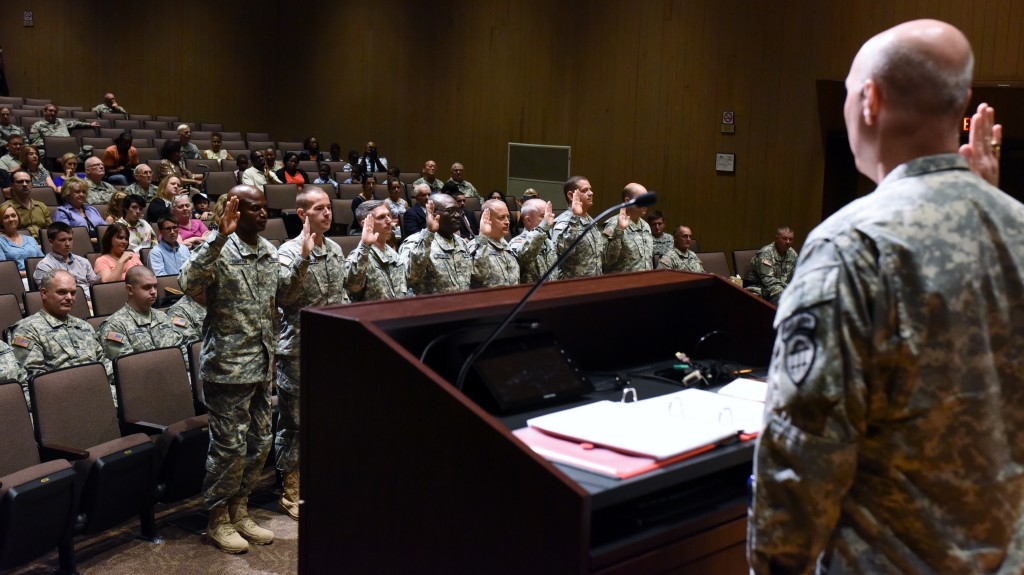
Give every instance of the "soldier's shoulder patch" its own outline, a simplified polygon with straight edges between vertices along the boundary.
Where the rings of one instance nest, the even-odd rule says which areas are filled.
[[[766,257],[762,260],[762,264],[772,268],[773,264],[773,263],[771,259]]]
[[[124,338],[122,334],[112,331],[108,331],[104,339],[118,343],[122,343]]]
[[[17,347],[26,348],[26,349],[30,348],[32,344],[31,340],[23,336],[17,336],[13,338],[12,345]]]
[[[188,323],[186,319],[182,317],[176,316],[172,318],[172,324],[176,327],[186,327]]]
[[[781,332],[785,347],[784,352],[784,364],[786,372],[794,385],[798,386],[803,383],[810,371],[816,355],[817,341],[815,335],[817,319],[813,314],[806,312],[801,312],[785,320],[782,325]]]

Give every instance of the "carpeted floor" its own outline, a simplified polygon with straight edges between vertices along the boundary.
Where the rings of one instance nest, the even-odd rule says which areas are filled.
[[[75,547],[79,573],[87,575],[198,575],[206,573],[260,575],[297,573],[298,545],[298,523],[281,512],[276,503],[280,495],[273,470],[268,470],[250,500],[250,513],[260,525],[275,531],[275,542],[266,546],[251,546],[249,553],[230,555],[219,551],[206,541],[204,536],[188,532],[183,526],[205,530],[206,520],[201,498],[196,497],[174,505],[157,507],[158,533],[164,542],[156,544],[137,539],[140,527],[137,520],[126,523],[120,527],[100,534],[75,538]],[[11,572],[20,575],[50,575],[59,564],[56,551]]]

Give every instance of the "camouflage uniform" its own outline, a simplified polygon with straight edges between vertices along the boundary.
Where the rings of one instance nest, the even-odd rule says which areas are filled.
[[[554,244],[549,237],[549,227],[546,221],[542,221],[537,227],[529,231],[524,231],[512,239],[508,244],[517,258],[520,270],[520,283],[534,283],[553,266],[557,258],[556,249]],[[557,270],[551,274],[551,281],[560,278]]]
[[[104,209],[108,205],[112,195],[117,191],[111,184],[105,181],[101,181],[98,185],[91,180],[87,180],[89,185],[87,193],[87,202],[95,206],[99,206]]]
[[[776,252],[774,241],[760,249],[752,259],[751,269],[744,281],[744,287],[749,291],[777,304],[782,293],[792,279],[798,256],[797,252],[790,247],[782,257]]]
[[[141,196],[149,203],[156,195],[158,188],[155,184],[150,184],[148,190],[143,190],[137,182],[124,188],[125,193],[130,195],[133,194]]]
[[[466,197],[474,197],[479,198],[481,197],[476,189],[472,184],[465,180],[461,182],[456,182],[450,178],[446,183],[454,183],[458,188],[461,193]]]
[[[702,263],[695,253],[689,250],[683,252],[674,247],[670,251],[664,254],[658,261],[657,269],[670,269],[694,272],[705,273]]]
[[[673,234],[663,233],[660,237],[652,236],[653,244],[652,248],[653,254],[653,260],[655,263],[659,261],[662,256],[674,249],[674,238]]]
[[[431,193],[440,193],[443,187],[443,182],[436,178],[432,183],[422,177],[413,182],[413,188],[421,184],[425,184],[429,186],[431,190]]]
[[[401,260],[406,269],[406,285],[416,295],[456,292],[469,289],[473,267],[472,259],[468,251],[468,242],[456,234],[449,241],[437,233],[424,230],[409,237],[402,243],[400,252]]]
[[[166,313],[170,319],[172,325],[181,335],[185,343],[201,340],[203,324],[206,317],[206,308],[188,296],[183,296],[168,308]]]
[[[749,526],[749,559],[755,573],[813,573],[818,560],[828,573],[1022,573],[1024,552],[1020,544],[1024,488],[1020,465],[1024,434],[1024,368],[1024,206],[969,172],[965,161],[956,153],[915,159],[892,170],[873,193],[850,204],[821,224],[808,238],[795,278],[782,297],[775,322],[778,331],[769,376],[770,390],[756,456],[756,486]]]
[[[169,317],[164,312],[154,309],[145,315],[126,304],[103,322],[98,331],[102,346],[107,357],[112,361],[121,356],[135,352],[167,347],[182,347],[185,342],[180,332],[175,329]]]
[[[10,340],[16,356],[25,369],[30,378],[39,374],[92,362],[102,363],[109,379],[112,383],[112,364],[104,353],[103,349],[92,326],[84,320],[69,315],[65,320],[51,315],[44,310],[40,311],[16,323],[13,329]],[[114,390],[111,385],[112,395]]]
[[[92,111],[102,118],[106,114],[128,114],[127,110],[120,106],[116,108],[112,107],[108,105],[104,102],[94,107]]]
[[[653,254],[653,238],[649,225],[642,217],[635,221],[631,221],[625,230],[619,231],[617,227],[617,216],[605,223],[604,235],[609,238],[605,249],[603,269],[604,274],[652,270],[654,265]]]
[[[470,288],[478,288],[515,285],[519,283],[520,271],[518,262],[507,241],[503,238],[497,240],[481,235],[469,243],[469,252],[473,260],[473,270],[470,284]]]
[[[300,312],[304,307],[336,304],[346,300],[344,286],[345,264],[342,250],[338,244],[329,239],[324,239],[322,246],[315,246],[310,253],[307,276],[297,289],[277,298],[278,312],[281,316],[281,332],[276,355],[278,397],[280,416],[277,433],[274,439],[277,469],[285,472],[298,470],[299,458],[300,419],[299,414],[300,382]],[[299,273],[295,265],[296,260],[301,260],[302,240],[300,236],[284,243],[278,251],[279,270],[282,284],[290,283],[294,274]]]
[[[20,169],[20,163],[18,159],[14,157],[9,153],[8,153],[0,157],[0,169],[4,169],[2,170],[13,173],[15,170]]]
[[[0,339],[0,381],[12,380],[17,382],[22,386],[27,405],[31,405],[28,387],[28,376],[25,369],[18,359],[12,347]]]
[[[27,143],[36,147],[39,151],[40,157],[44,157],[44,137],[70,137],[69,130],[80,128],[91,128],[92,126],[87,122],[76,120],[72,120],[61,118],[56,118],[54,122],[50,123],[45,120],[34,122],[30,129],[29,139]]]
[[[558,268],[562,279],[581,277],[598,276],[602,274],[602,260],[608,238],[603,234],[594,227],[580,243],[567,260]],[[590,224],[593,220],[589,215],[575,216],[569,208],[557,216],[551,232],[551,238],[556,246],[559,258],[565,252],[586,226]]]
[[[17,125],[12,122],[11,124],[5,126],[0,124],[0,148],[6,147],[10,138],[15,135],[20,135],[24,137],[25,133],[21,126]]]
[[[299,287],[305,279],[309,261],[300,258],[293,264],[296,269],[287,282],[280,282],[276,248],[262,237],[257,246],[249,246],[235,234],[227,237],[215,231],[198,248],[179,273],[179,282],[186,294],[193,298],[206,294],[207,316],[204,322],[200,375],[203,380],[205,400],[209,411],[210,441],[203,491],[206,506],[211,509],[228,500],[247,496],[258,479],[271,444],[270,426],[271,414],[272,361],[276,351],[278,334],[277,297]]]
[[[408,289],[406,283],[406,269],[398,253],[386,243],[383,251],[372,245],[366,245],[360,242],[354,250],[349,253],[346,264],[347,268],[346,286],[349,296],[353,302],[395,299],[408,296]]]

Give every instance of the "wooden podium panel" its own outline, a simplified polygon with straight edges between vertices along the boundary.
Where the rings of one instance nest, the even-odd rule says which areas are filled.
[[[437,336],[499,321],[527,291],[528,285],[317,309],[303,311],[302,378],[302,500],[299,547],[299,573],[444,573],[533,574],[702,572],[743,566],[746,500],[743,492],[753,449],[749,443],[724,447],[653,473],[622,481],[554,465],[539,457],[510,433],[517,418],[498,418],[486,413],[418,359]],[[706,335],[704,345],[727,345],[732,359],[750,365],[768,365],[773,341],[773,307],[716,276],[658,271],[549,283],[538,290],[519,318],[543,322],[585,370],[612,370],[669,359],[675,351],[690,351]],[[694,510],[666,522],[629,528],[617,516],[638,501],[655,506],[687,499],[692,494]]]

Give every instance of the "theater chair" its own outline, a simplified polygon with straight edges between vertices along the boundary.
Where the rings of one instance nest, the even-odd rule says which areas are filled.
[[[155,494],[156,499],[161,502],[174,502],[200,493],[205,473],[205,463],[209,442],[208,415],[196,415],[187,367],[180,348],[172,347],[132,353],[115,359],[115,378],[118,397],[118,416],[125,432],[141,432],[151,435],[161,455],[161,461]]]
[[[76,494],[77,476],[68,460],[60,459],[41,463],[39,451],[33,433],[32,424],[20,384],[13,381],[0,382],[0,433],[4,446],[0,451],[0,571],[25,563],[58,548],[60,568],[65,573],[75,573],[75,562],[72,541],[72,523],[77,505]]]
[[[76,534],[96,533],[118,525],[136,515],[140,517],[143,538],[156,540],[156,528],[153,505],[153,491],[156,480],[158,450],[146,434],[138,433],[122,437],[110,388],[103,365],[94,362],[38,375],[29,383],[36,435],[44,459],[63,457],[74,460],[73,464],[82,484],[79,509],[74,528]]]

